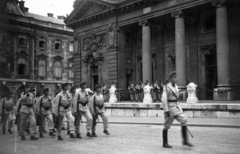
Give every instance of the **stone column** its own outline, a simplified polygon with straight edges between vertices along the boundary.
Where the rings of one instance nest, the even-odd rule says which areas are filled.
[[[229,53],[229,48],[228,29],[227,9],[225,5],[225,0],[212,0],[212,5],[217,7],[216,8],[216,24],[217,50],[217,62],[218,82],[218,88],[214,90],[227,90],[231,89],[230,86],[230,72]],[[231,92],[226,92],[228,93],[215,93],[214,98],[214,100],[230,100],[232,99]]]
[[[185,39],[185,25],[183,16],[183,12],[180,10],[178,10],[171,13],[171,16],[175,18],[175,51],[176,67],[176,71],[178,79],[178,82],[179,88],[186,88],[187,76],[187,55]],[[186,93],[185,91],[180,94],[180,100],[186,100]]]
[[[143,77],[143,81],[144,83],[147,79],[151,84],[152,82],[152,63],[151,46],[151,35],[149,23],[147,20],[144,20],[139,22],[139,25],[142,26],[142,67]]]

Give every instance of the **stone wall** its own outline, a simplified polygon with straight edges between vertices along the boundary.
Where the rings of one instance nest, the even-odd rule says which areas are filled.
[[[181,106],[183,110],[187,117],[192,118],[240,118],[240,104],[191,104],[193,105],[183,103]],[[164,112],[163,108],[162,103],[147,104],[131,103],[126,103],[110,104],[106,103],[105,105],[106,113],[107,116],[120,117],[164,117]]]

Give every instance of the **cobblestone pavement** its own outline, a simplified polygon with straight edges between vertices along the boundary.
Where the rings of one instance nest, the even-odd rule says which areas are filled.
[[[121,154],[171,154],[196,154],[200,153],[207,154],[239,154],[240,150],[240,129],[234,128],[191,127],[189,128],[194,136],[190,141],[195,145],[193,148],[186,147],[181,145],[181,141],[180,126],[173,126],[169,131],[169,142],[173,147],[173,149],[168,149],[162,148],[162,126],[134,125],[121,125],[111,124],[109,130],[112,135],[107,136],[102,133],[102,124],[98,124],[97,129],[98,138],[90,138],[86,137],[85,123],[84,126],[81,126],[83,139],[70,139],[64,130],[63,135],[64,141],[59,141],[55,138],[49,137],[47,133],[44,138],[37,141],[30,141],[27,135],[27,141],[21,141],[19,136],[15,134],[11,135],[0,135],[0,154],[71,154]]]

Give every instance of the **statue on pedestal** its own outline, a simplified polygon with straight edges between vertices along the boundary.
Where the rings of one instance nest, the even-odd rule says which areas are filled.
[[[109,102],[110,103],[117,103],[116,91],[117,89],[113,83],[111,87],[109,90],[110,97]]]
[[[186,86],[187,88],[188,95],[187,102],[187,103],[191,104],[198,103],[198,98],[196,96],[196,91],[197,85],[196,85],[192,82],[190,83],[188,83],[190,84]]]
[[[148,82],[147,82],[144,88],[144,94],[143,103],[152,103],[153,101],[152,97],[151,96],[151,92],[152,88]]]

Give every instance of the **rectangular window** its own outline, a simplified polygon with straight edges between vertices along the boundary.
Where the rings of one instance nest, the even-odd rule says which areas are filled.
[[[39,48],[44,49],[45,47],[45,41],[44,40],[40,40],[39,43]]]
[[[55,50],[59,51],[60,49],[60,43],[58,42],[56,43],[55,44]]]
[[[19,45],[25,45],[26,43],[26,38],[24,36],[20,36],[18,40]]]

